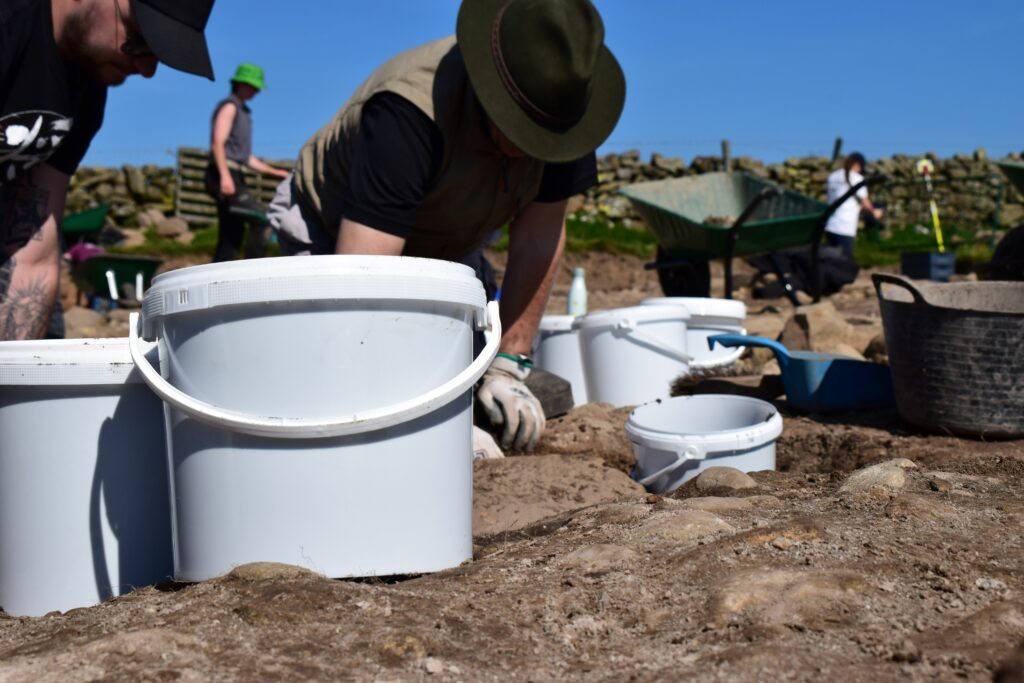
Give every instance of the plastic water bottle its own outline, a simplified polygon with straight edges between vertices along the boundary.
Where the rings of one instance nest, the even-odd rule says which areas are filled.
[[[568,299],[567,314],[574,316],[578,316],[586,314],[587,310],[587,294],[584,268],[578,266],[574,271],[573,279],[569,290]]]

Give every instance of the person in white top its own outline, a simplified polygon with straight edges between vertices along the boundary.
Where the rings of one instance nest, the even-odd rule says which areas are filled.
[[[883,213],[882,209],[874,207],[868,196],[867,187],[861,187],[855,194],[840,205],[830,217],[826,225],[826,244],[840,247],[846,257],[852,260],[854,244],[862,211],[876,220],[881,219]],[[846,157],[843,167],[831,173],[827,180],[827,200],[830,204],[838,199],[852,187],[862,181],[865,164],[864,155],[855,152]]]

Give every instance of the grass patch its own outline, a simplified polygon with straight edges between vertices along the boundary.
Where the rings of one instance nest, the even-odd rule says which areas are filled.
[[[917,226],[906,226],[901,228],[892,229],[878,239],[872,239],[869,235],[861,233],[855,244],[855,256],[858,264],[863,267],[899,264],[902,252],[938,251],[938,243],[932,230],[924,230]],[[979,236],[976,232],[963,230],[951,225],[942,229],[946,248],[955,250],[958,270],[970,270],[972,266],[989,261],[992,255],[989,235]]]
[[[113,246],[108,249],[109,253],[166,257],[189,256],[206,256],[212,258],[215,252],[218,234],[218,228],[216,224],[192,230],[194,236],[191,244],[183,244],[172,238],[159,236],[155,228],[146,229],[143,234],[145,239],[143,244],[131,247],[123,247]],[[279,256],[280,250],[275,239],[267,247],[267,256]]]
[[[624,254],[647,258],[652,258],[656,252],[657,243],[653,235],[645,228],[633,228],[599,217],[593,217],[580,211],[567,217],[566,222],[566,251],[576,253],[598,252]],[[500,251],[508,251],[508,226],[502,228],[502,238],[490,248]]]

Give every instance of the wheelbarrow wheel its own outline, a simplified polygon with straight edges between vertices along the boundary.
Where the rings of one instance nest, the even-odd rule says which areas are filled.
[[[665,297],[710,297],[710,270],[708,260],[696,258],[679,259],[671,257],[659,246],[657,250],[656,263],[661,264],[671,263],[674,265],[665,267],[656,266],[660,285]]]

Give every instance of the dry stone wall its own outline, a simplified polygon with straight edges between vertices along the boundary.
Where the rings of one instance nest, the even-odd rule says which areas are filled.
[[[980,148],[972,154],[960,154],[941,159],[929,154],[935,165],[935,196],[943,222],[972,230],[989,230],[995,221],[1001,229],[1024,223],[1024,197],[1006,181],[995,165]],[[67,210],[70,214],[104,203],[112,205],[108,220],[118,227],[142,225],[140,216],[171,215],[175,204],[176,180],[175,169],[150,165],[140,167],[127,165],[118,168],[83,167],[72,178]],[[699,156],[686,163],[681,159],[654,153],[646,162],[636,150],[601,157],[598,161],[599,184],[588,192],[583,203],[584,211],[638,226],[640,220],[626,198],[616,193],[619,188],[632,183],[721,171],[724,163],[720,157]],[[928,224],[928,198],[914,167],[918,158],[900,154],[868,162],[870,167],[891,177],[892,183],[873,190],[873,199],[886,203],[890,225]],[[835,165],[825,157],[791,158],[782,163],[766,164],[759,160],[741,156],[732,159],[732,167],[772,181],[807,195],[824,199],[826,178]],[[1020,161],[1021,154],[1010,156]]]
[[[971,230],[988,230],[996,222],[1001,229],[1024,223],[1024,198],[1006,180],[996,165],[980,149],[971,154],[958,154],[944,160],[928,154],[935,166],[934,181],[935,199],[943,221]],[[617,195],[617,189],[632,183],[693,175],[724,170],[721,157],[703,156],[694,158],[688,165],[681,159],[654,154],[645,162],[635,150],[603,157],[598,161],[599,185],[587,193],[584,210],[632,223],[640,220],[624,197]],[[886,204],[889,222],[894,225],[910,225],[930,222],[928,195],[915,169],[919,157],[895,155],[869,162],[870,170],[884,173],[891,178],[891,182],[872,190],[873,200]],[[809,196],[825,200],[825,182],[830,172],[842,164],[823,157],[791,158],[782,163],[767,164],[749,157],[732,158],[732,168],[769,180]],[[1021,154],[1010,156],[1020,161]]]

